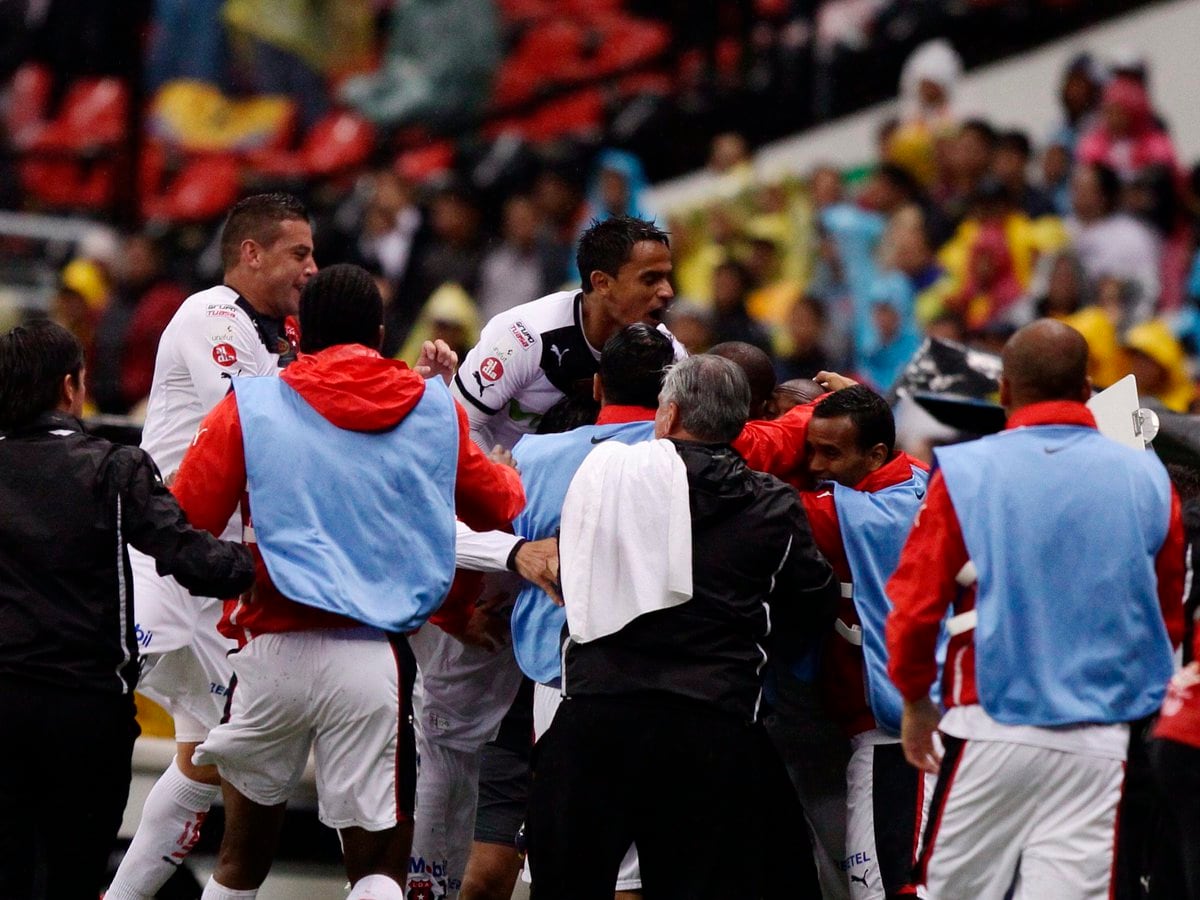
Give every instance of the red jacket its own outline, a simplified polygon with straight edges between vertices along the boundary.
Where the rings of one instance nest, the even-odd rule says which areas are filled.
[[[315,409],[337,427],[358,431],[374,431],[393,428],[412,410],[424,392],[424,380],[401,362],[387,359],[361,345],[340,345],[300,357],[279,376]],[[231,392],[207,415],[182,463],[171,489],[194,526],[219,535],[241,502],[244,522],[252,526],[241,428],[235,399]],[[456,404],[459,429],[458,466],[455,495],[457,516],[477,531],[505,527],[524,505],[524,493],[516,470],[492,463],[470,439],[466,415]],[[247,641],[253,634],[356,626],[360,623],[338,615],[299,604],[280,594],[272,583],[256,546],[250,544],[256,560],[256,584],[248,595],[227,602],[219,628],[228,637]]]
[[[831,638],[826,644],[821,662],[819,681],[825,704],[831,716],[850,737],[877,727],[867,697],[862,648],[839,638]],[[840,581],[847,584],[853,580],[844,545],[833,490],[801,491],[801,498],[818,548],[829,561]],[[926,464],[902,452],[896,452],[890,460],[854,486],[854,490],[873,493],[912,478],[911,466],[927,470]],[[862,626],[853,599],[842,597],[839,601],[838,618],[848,626]]]
[[[887,585],[894,608],[887,621],[888,673],[904,698],[911,702],[927,696],[936,675],[935,649],[940,623],[951,604],[957,615],[975,608],[975,587],[961,588],[954,579],[969,559],[961,528],[942,475],[935,470],[926,497],[901,556],[899,567]],[[1183,593],[1185,577],[1184,535],[1179,498],[1172,489],[1171,513],[1167,537],[1156,558],[1158,593],[1167,630],[1173,644],[1177,646],[1183,637]],[[979,703],[975,680],[973,630],[951,637],[944,668],[942,699],[947,706]],[[1096,425],[1090,412],[1080,403],[1052,402],[1030,405],[1012,413],[1007,428],[1045,424]]]

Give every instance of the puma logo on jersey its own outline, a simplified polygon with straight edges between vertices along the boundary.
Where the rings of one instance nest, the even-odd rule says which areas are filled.
[[[859,876],[850,875],[850,881],[860,883],[865,887],[869,886],[867,877],[870,871],[870,867],[864,871],[863,876],[859,877]]]
[[[479,392],[481,396],[487,388],[496,386],[494,383],[485,383],[480,373],[476,371],[473,376],[479,386]]]
[[[562,359],[565,354],[569,352],[571,348],[565,348],[560,351],[556,344],[551,344],[550,349],[555,355],[559,365],[562,366]]]

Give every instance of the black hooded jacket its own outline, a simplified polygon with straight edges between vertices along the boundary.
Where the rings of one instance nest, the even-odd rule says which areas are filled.
[[[44,414],[29,426],[0,435],[0,676],[112,694],[128,694],[136,683],[138,658],[128,544],[155,558],[159,573],[173,575],[188,591],[201,596],[233,596],[252,585],[255,567],[248,549],[191,528],[148,455],[138,448],[117,445],[85,433],[75,418],[58,412]]]
[[[564,656],[564,694],[569,697],[614,696],[704,704],[714,711],[751,721],[757,719],[768,639],[813,640],[830,629],[839,595],[839,583],[815,544],[796,490],[774,477],[752,471],[730,446],[675,441],[676,448],[687,468],[693,536],[693,597],[681,605],[640,616],[615,634],[583,644],[569,643]]]

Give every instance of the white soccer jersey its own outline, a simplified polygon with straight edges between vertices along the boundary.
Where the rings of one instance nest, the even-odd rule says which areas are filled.
[[[292,351],[277,321],[258,315],[232,288],[221,285],[194,294],[186,299],[161,335],[141,443],[166,478],[177,470],[203,418],[228,392],[233,377],[277,374],[282,354],[286,359]]]
[[[583,332],[581,291],[561,291],[515,307],[492,318],[483,329],[478,343],[467,355],[455,377],[453,389],[468,414],[473,439],[487,450],[495,443],[511,449],[521,436],[535,431],[542,415],[564,396],[579,390],[590,397],[592,376],[597,372],[600,349],[591,347]],[[677,360],[686,356],[685,350],[661,324],[658,328],[672,340]]]

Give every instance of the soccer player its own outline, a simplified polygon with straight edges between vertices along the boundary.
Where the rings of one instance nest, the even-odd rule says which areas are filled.
[[[1039,320],[1019,330],[1005,345],[999,395],[1010,416],[1004,432],[936,451],[936,472],[887,591],[895,606],[887,622],[888,672],[903,697],[902,744],[911,764],[939,775],[917,873],[932,900],[951,898],[1104,898],[1110,896],[1117,820],[1131,722],[1157,712],[1173,669],[1172,648],[1183,632],[1184,541],[1179,500],[1157,455],[1127,448],[1098,434],[1086,401],[1088,346],[1078,332],[1053,320]],[[928,695],[936,675],[935,646],[943,617],[952,606],[942,699],[949,708],[943,717]],[[932,737],[940,730],[945,749],[940,759]]]
[[[514,469],[490,461],[468,438],[466,417],[438,378],[423,379],[403,363],[381,357],[382,299],[368,272],[338,264],[311,279],[300,302],[301,356],[280,378],[241,379],[207,418],[179,473],[173,489],[193,523],[219,531],[240,502],[252,511],[246,534],[261,562],[252,594],[225,604],[220,630],[240,643],[231,661],[237,680],[227,721],[213,730],[197,751],[198,760],[219,767],[227,819],[218,865],[203,895],[208,900],[252,897],[267,874],[287,803],[312,749],[315,758],[320,819],[339,833],[351,883],[375,874],[404,883],[412,832],[399,792],[400,683],[392,643],[399,634],[417,628],[443,600],[454,572],[455,514],[479,530],[503,525],[519,512],[525,498]]]
[[[304,205],[289,195],[271,194],[246,197],[232,208],[223,227],[220,243],[224,275],[222,284],[189,296],[178,310],[160,340],[141,444],[170,483],[206,414],[227,394],[234,378],[275,374],[294,357],[294,322],[290,333],[288,318],[296,314],[301,290],[316,271],[311,228]],[[174,719],[177,756],[147,797],[138,829],[107,894],[108,900],[135,900],[153,897],[195,845],[203,822],[220,789],[216,769],[193,765],[193,751],[221,719],[228,697],[231,670],[226,656],[237,645],[216,630],[222,607],[221,598],[196,600],[173,579],[159,577],[150,558],[131,552],[136,620],[135,631],[145,662],[138,690],[164,706]],[[228,539],[242,540],[242,518],[235,516],[219,534]]]

